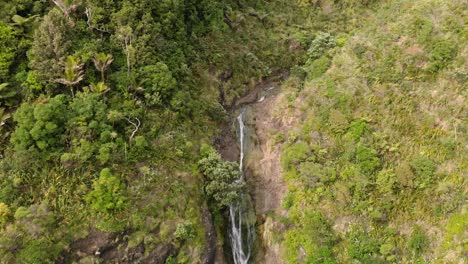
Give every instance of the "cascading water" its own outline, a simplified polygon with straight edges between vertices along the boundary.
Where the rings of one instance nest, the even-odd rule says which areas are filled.
[[[243,221],[244,215],[249,208],[244,202],[248,198],[246,193],[241,193],[240,200],[229,206],[230,222],[230,236],[233,259],[235,264],[248,264],[252,252],[253,234],[252,227],[249,221]],[[244,153],[244,140],[245,134],[244,117],[244,113],[241,109],[241,112],[237,118],[239,129],[239,133],[240,155],[239,162],[240,178],[237,180],[243,183],[244,179],[243,167]]]
[[[229,206],[229,215],[230,225],[229,234],[234,264],[248,264],[250,259],[252,256],[255,232],[255,221],[256,217],[254,211],[254,207],[252,203],[251,198],[247,192],[242,192],[238,200]],[[244,120],[245,112],[249,109],[248,106],[240,109],[240,113],[237,117],[238,131],[238,136],[240,149],[239,166],[240,176],[237,181],[241,183],[245,183],[244,172],[244,159],[246,147],[245,138],[247,130],[244,124]],[[277,87],[275,85],[263,90],[263,95],[254,103],[262,103],[271,91]]]

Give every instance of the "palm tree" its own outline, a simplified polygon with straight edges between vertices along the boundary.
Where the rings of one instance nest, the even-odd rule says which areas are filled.
[[[0,86],[0,106],[6,105],[4,106],[12,106],[12,101],[13,97],[17,94],[15,90],[9,89],[10,88],[9,83],[1,83]]]
[[[71,91],[72,95],[73,98],[74,96],[73,86],[77,84],[82,81],[84,76],[82,68],[83,68],[83,64],[81,63],[80,59],[76,59],[72,56],[68,56],[65,65],[64,78],[58,79],[55,81],[57,82],[65,85],[69,87]]]
[[[104,75],[104,73],[108,68],[111,63],[112,63],[113,59],[112,55],[111,54],[99,53],[98,54],[97,53],[93,59],[92,59],[97,70],[101,72],[101,80],[103,83],[105,79]]]
[[[103,94],[109,91],[111,89],[103,82],[99,82],[96,84],[92,83],[89,88],[92,92],[100,94]]]

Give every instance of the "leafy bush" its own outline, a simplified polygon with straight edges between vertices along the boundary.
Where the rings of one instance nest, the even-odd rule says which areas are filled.
[[[353,121],[349,126],[347,131],[346,136],[351,138],[356,141],[356,140],[360,139],[367,130],[368,129],[367,126],[366,122],[363,120],[356,120],[358,121]]]
[[[414,253],[419,254],[426,250],[430,243],[429,239],[422,228],[421,227],[417,225],[413,227],[413,230],[409,238],[408,242],[408,246]]]
[[[412,160],[410,164],[413,171],[416,177],[416,184],[418,188],[424,188],[431,184],[434,180],[434,175],[436,168],[436,166],[432,160],[424,156],[420,155],[418,156]]]
[[[5,80],[9,77],[10,67],[16,54],[17,44],[17,40],[15,37],[15,33],[14,29],[2,21],[0,21],[0,81]]]
[[[181,240],[188,240],[192,239],[196,236],[194,227],[193,223],[189,222],[185,222],[181,224],[178,224],[176,230],[174,234],[176,238],[180,239]]]
[[[288,169],[311,157],[311,152],[310,148],[307,143],[306,143],[302,141],[299,141],[285,148],[282,154],[281,159],[281,163],[283,167],[283,168]]]
[[[11,214],[9,207],[4,203],[0,202],[0,229],[6,224],[10,216],[10,212]]]
[[[285,244],[285,253],[288,263],[325,263],[330,264],[337,263],[332,248],[336,241],[336,238],[330,225],[326,217],[319,213],[307,211],[297,219],[294,220],[296,227],[286,232],[284,244]]]
[[[376,263],[377,259],[377,255],[380,249],[380,243],[376,239],[371,236],[369,232],[359,228],[355,228],[346,234],[346,240],[349,244],[348,251],[348,255],[353,259],[359,260],[362,263]]]
[[[368,176],[370,176],[375,173],[378,168],[380,167],[381,163],[380,159],[377,155],[377,150],[366,147],[361,144],[360,143],[357,147],[356,152],[356,160],[359,166],[360,166],[361,172]]]
[[[14,115],[14,119],[17,123],[17,127],[11,137],[11,141],[17,151],[36,150],[44,155],[41,156],[47,159],[62,145],[65,124],[67,119],[66,102],[66,98],[63,94],[52,98],[42,98],[34,104],[23,103]]]
[[[434,43],[430,55],[430,61],[429,70],[431,73],[435,73],[445,67],[448,63],[454,56],[457,49],[456,45],[453,41],[447,40],[439,40]]]
[[[311,61],[315,60],[327,55],[327,51],[335,47],[336,46],[336,42],[335,38],[328,33],[326,33],[320,32],[315,38],[312,42],[307,52],[308,59]]]
[[[321,76],[326,72],[329,67],[331,63],[330,59],[328,57],[324,56],[317,59],[315,60],[305,66],[305,70],[307,74],[307,77],[309,80],[317,78]]]
[[[345,115],[339,111],[334,109],[330,112],[330,114],[328,120],[329,125],[331,129],[334,133],[340,134],[346,131],[347,127],[348,127],[349,123]]]
[[[199,170],[207,179],[205,186],[206,193],[215,200],[216,204],[220,207],[224,207],[229,205],[239,198],[239,193],[246,183],[238,181],[240,178],[240,171],[237,163],[223,161],[220,155],[210,146],[204,145],[201,150],[201,154],[202,158],[198,161]]]
[[[118,177],[114,176],[108,168],[106,168],[101,171],[98,179],[94,181],[93,186],[93,190],[86,196],[86,200],[90,203],[92,209],[99,213],[112,214],[122,210],[126,207],[127,203],[127,198],[125,194],[125,185]]]

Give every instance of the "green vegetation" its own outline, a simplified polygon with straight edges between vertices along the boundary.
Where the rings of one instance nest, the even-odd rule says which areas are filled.
[[[462,229],[466,220],[465,206],[467,157],[466,152],[466,88],[466,45],[467,37],[462,18],[465,6],[461,1],[442,2],[434,1],[363,1],[348,5],[346,0],[339,4],[325,1],[315,4],[305,1],[299,3],[317,13],[325,12],[332,28],[327,31],[315,20],[307,21],[301,28],[315,28],[301,33],[304,39],[311,39],[301,62],[293,69],[291,77],[286,83],[288,98],[284,105],[291,109],[290,115],[283,113],[282,119],[294,118],[297,125],[293,132],[282,133],[284,145],[281,161],[288,190],[282,205],[288,210],[289,225],[283,237],[284,257],[291,263],[328,263],[326,258],[318,259],[316,251],[324,245],[313,245],[316,237],[325,238],[327,234],[335,238],[324,243],[336,263],[452,263],[463,262]],[[331,228],[324,233],[321,228],[304,229],[308,219],[296,217],[309,211],[320,214]],[[361,23],[344,25],[332,19],[336,14],[350,14]]]
[[[222,248],[225,210],[247,188],[237,180],[240,176],[237,163],[224,161],[212,144],[239,97],[251,90],[264,78],[288,70],[289,74],[281,89],[284,107],[276,120],[287,123],[284,130],[272,131],[274,144],[282,146],[280,162],[288,190],[282,203],[287,213],[281,216],[281,225],[272,236],[281,243],[282,257],[289,263],[459,263],[465,258],[467,219],[466,209],[467,133],[466,106],[467,62],[466,5],[465,1],[407,0],[388,1],[372,0],[315,1],[199,0],[171,1],[133,0],[112,1],[70,0],[37,1],[29,0],[0,1],[0,263],[102,263],[159,261],[163,263],[203,263],[215,246]],[[211,209],[219,241],[213,245],[212,236],[207,208]]]
[[[201,155],[202,159],[198,163],[200,172],[206,177],[206,181],[205,190],[208,196],[210,196],[216,203],[220,207],[225,207],[231,204],[238,199],[240,192],[244,186],[246,184],[238,181],[240,174],[238,163],[223,161],[220,155],[214,149],[204,144],[201,149],[202,154]]]

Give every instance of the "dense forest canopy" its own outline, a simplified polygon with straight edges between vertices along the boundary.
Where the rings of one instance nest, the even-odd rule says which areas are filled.
[[[295,0],[224,0],[0,0],[0,263],[214,263],[214,250],[226,248],[226,208],[236,200],[239,192],[261,187],[238,182],[239,172],[237,163],[225,161],[213,146],[235,109],[236,101],[268,77],[274,78],[286,72],[275,119],[286,128],[270,128],[270,145],[282,150],[277,161],[286,190],[281,209],[259,216],[257,222],[259,251],[251,263],[265,263],[262,253],[275,247],[279,263],[462,263],[466,253],[467,214],[466,210],[467,142],[467,4],[463,1]],[[216,264],[231,260],[217,255]]]

